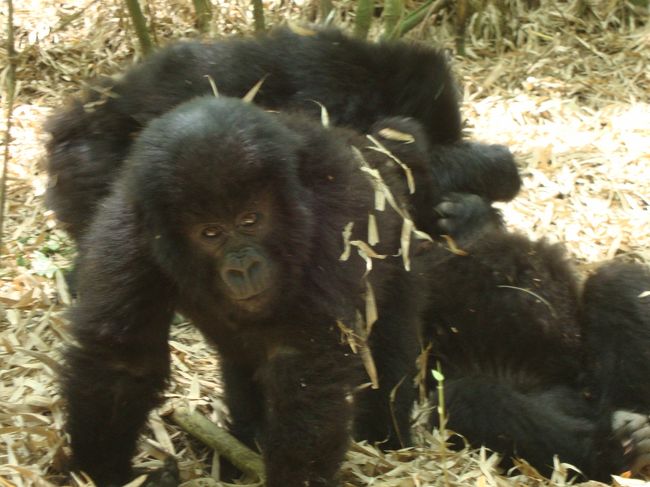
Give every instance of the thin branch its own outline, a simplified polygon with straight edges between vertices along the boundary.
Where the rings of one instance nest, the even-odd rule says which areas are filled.
[[[15,91],[16,55],[14,43],[13,8],[13,0],[7,0],[7,47],[8,63],[6,81],[6,127],[4,141],[4,156],[0,186],[0,249],[2,248],[4,232],[4,220],[6,203],[7,181],[9,158],[9,149],[11,141],[11,132]]]
[[[256,476],[260,479],[264,479],[264,465],[261,456],[251,450],[226,431],[196,412],[190,413],[186,407],[177,407],[171,415],[171,420],[188,433],[216,451],[244,473]]]

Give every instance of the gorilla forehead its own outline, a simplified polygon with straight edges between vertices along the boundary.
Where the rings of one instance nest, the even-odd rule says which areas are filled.
[[[218,207],[222,204],[232,206],[249,199],[271,182],[279,190],[297,184],[297,153],[300,146],[300,137],[282,123],[278,117],[237,99],[202,97],[186,103],[151,123],[137,140],[130,160],[131,180],[136,198],[169,203],[179,202],[184,205]]]

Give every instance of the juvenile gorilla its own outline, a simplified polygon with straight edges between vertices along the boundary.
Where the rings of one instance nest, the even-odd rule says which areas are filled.
[[[509,458],[522,457],[546,475],[552,473],[554,456],[577,467],[589,478],[608,481],[611,475],[629,469],[636,471],[650,463],[650,351],[650,298],[642,296],[650,289],[650,270],[640,265],[614,261],[601,267],[589,277],[581,289],[561,246],[534,241],[492,226],[461,245],[468,255],[447,254],[433,258],[434,266],[427,274],[431,299],[425,320],[425,335],[431,339],[430,364],[439,363],[445,377],[444,386],[448,428],[464,436],[473,446],[485,445]]]
[[[187,42],[171,45],[130,69],[117,81],[105,80],[50,119],[47,128],[50,134],[48,169],[50,181],[47,197],[49,205],[78,242],[90,221],[89,214],[109,191],[111,183],[117,176],[134,138],[147,123],[183,102],[198,96],[212,93],[211,78],[222,95],[242,97],[260,80],[264,80],[254,102],[268,109],[288,111],[299,110],[320,118],[321,104],[327,109],[332,125],[351,127],[365,134],[377,120],[392,116],[411,117],[421,123],[431,147],[432,159],[446,161],[438,170],[449,173],[441,179],[450,184],[446,191],[473,192],[490,201],[512,199],[519,190],[520,180],[511,153],[504,147],[461,141],[461,122],[456,87],[443,53],[419,46],[393,42],[374,44],[350,38],[335,30],[314,31],[312,35],[299,35],[285,28],[257,38],[237,38],[207,43]],[[416,217],[422,229],[436,234],[436,219],[429,204],[419,207],[425,214]]]
[[[270,114],[238,100],[212,97],[191,101],[153,121],[136,140],[133,151],[86,234],[79,261],[79,299],[72,313],[72,331],[77,344],[67,348],[62,380],[69,413],[68,424],[76,467],[87,472],[101,487],[128,481],[136,438],[150,410],[158,404],[169,373],[168,327],[176,309],[191,319],[220,353],[233,433],[249,445],[262,444],[268,487],[333,485],[351,434],[393,448],[410,442],[409,417],[415,394],[412,382],[419,343],[419,315],[422,308],[417,257],[412,257],[413,272],[405,271],[400,239],[408,192],[403,170],[390,157],[373,150],[364,150],[365,168],[352,144],[360,146],[353,133],[342,129],[325,129],[317,122],[295,115]],[[376,364],[379,389],[357,392],[358,385],[369,382],[360,358],[342,338],[342,329],[362,334],[358,315],[365,305],[366,279],[374,291],[379,315],[368,341]],[[354,252],[356,242],[369,240],[369,217],[376,217],[379,240],[372,250],[386,258],[373,260],[373,269],[366,275],[366,262]],[[382,186],[368,174],[378,168],[399,207],[375,210],[375,199]],[[352,224],[348,242],[353,253],[346,262],[340,259],[346,248],[342,232]]]

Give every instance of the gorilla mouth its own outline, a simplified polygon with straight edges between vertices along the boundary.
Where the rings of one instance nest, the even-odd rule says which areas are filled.
[[[268,287],[259,291],[252,292],[248,294],[237,296],[238,295],[233,296],[233,300],[238,303],[256,301],[264,298],[262,297],[266,294]]]
[[[235,305],[244,310],[251,312],[259,312],[268,307],[268,304],[271,298],[271,293],[268,287],[257,292],[243,296],[233,296],[232,301]]]

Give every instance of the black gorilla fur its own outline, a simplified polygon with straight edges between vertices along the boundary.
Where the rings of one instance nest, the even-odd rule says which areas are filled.
[[[553,471],[553,455],[579,468],[588,477],[608,481],[611,474],[650,464],[650,380],[650,297],[642,298],[642,292],[650,290],[650,271],[641,265],[614,261],[601,267],[588,278],[581,289],[562,247],[507,232],[495,225],[489,225],[484,232],[474,233],[463,246],[468,256],[444,254],[427,274],[431,300],[424,319],[426,335],[431,341],[430,365],[440,364],[445,378],[444,385],[448,427],[463,436],[474,446],[485,445],[509,458],[522,457],[546,475]]]
[[[521,455],[546,473],[555,453],[590,476],[604,479],[630,463],[648,462],[650,430],[646,418],[625,412],[650,410],[650,389],[645,379],[650,371],[648,304],[638,298],[650,285],[648,270],[629,264],[608,264],[587,281],[582,294],[560,248],[505,232],[499,222],[486,218],[463,226],[459,241],[470,255],[460,257],[438,247],[414,258],[414,272],[406,272],[396,256],[403,219],[390,208],[377,214],[381,240],[374,250],[389,257],[375,261],[369,279],[378,298],[379,321],[374,325],[369,344],[378,368],[379,390],[358,391],[352,404],[348,399],[366,379],[359,359],[343,344],[336,322],[356,323],[356,309],[362,309],[364,262],[358,257],[349,262],[338,261],[343,249],[341,231],[349,222],[355,222],[350,240],[366,240],[368,214],[374,212],[374,192],[350,145],[360,148],[371,167],[378,168],[401,205],[413,204],[402,170],[390,157],[366,148],[368,140],[344,129],[329,129],[296,115],[271,115],[232,99],[199,99],[153,121],[139,138],[109,197],[103,202],[80,249],[80,299],[72,313],[72,331],[79,345],[67,348],[63,391],[69,403],[68,424],[77,466],[89,472],[102,486],[128,480],[136,436],[150,409],[158,404],[169,371],[167,340],[170,319],[176,309],[191,318],[220,352],[233,433],[251,446],[259,441],[265,456],[269,486],[330,485],[347,446],[347,436],[383,442],[387,448],[410,444],[409,413],[416,394],[411,386],[423,336],[432,341],[431,364],[441,361],[444,374],[449,426],[475,444],[483,444],[512,457]],[[429,149],[414,121],[388,119],[377,123],[369,131],[422,179],[433,173],[424,188],[436,194],[435,163],[429,174]],[[489,205],[479,197],[452,195],[444,204],[454,218],[465,215],[463,208],[482,206],[490,216]],[[416,143],[406,144],[382,136],[382,128],[415,135]],[[420,316],[426,317],[425,333],[420,328]],[[389,393],[399,384],[392,406]]]
[[[326,129],[307,118],[268,113],[238,100],[206,98],[189,102],[153,121],[139,136],[121,174],[96,213],[79,258],[79,298],[72,312],[72,332],[78,344],[67,348],[62,379],[69,410],[68,425],[76,464],[102,486],[127,481],[138,432],[152,407],[158,404],[169,372],[168,329],[176,309],[192,320],[221,354],[226,400],[232,415],[232,432],[249,445],[262,444],[269,487],[331,485],[348,445],[350,427],[357,438],[384,442],[389,449],[410,443],[409,414],[416,395],[412,383],[419,344],[419,315],[423,302],[417,283],[422,273],[406,271],[399,253],[403,218],[390,207],[375,212],[375,191],[351,144],[363,147],[367,140],[343,129]],[[375,293],[379,315],[368,341],[377,366],[379,389],[359,392],[352,403],[349,398],[368,377],[364,375],[361,359],[342,341],[338,321],[352,328],[363,305],[365,261],[354,253],[346,263],[339,260],[344,249],[342,231],[352,221],[351,241],[367,239],[369,214],[376,214],[380,241],[373,249],[387,258],[376,260],[367,278]],[[388,156],[366,148],[364,155],[370,166],[379,169],[400,206],[406,206],[408,192],[403,170]],[[375,127],[401,127],[380,123]]]
[[[638,267],[612,263],[587,280],[582,296],[559,249],[504,233],[490,201],[512,199],[521,184],[508,149],[461,141],[457,93],[442,54],[403,44],[367,44],[328,30],[304,37],[285,30],[263,38],[176,44],[128,71],[122,80],[105,84],[51,119],[48,200],[76,239],[81,239],[81,298],[73,314],[74,331],[82,347],[68,349],[64,387],[70,403],[70,426],[77,463],[105,483],[125,480],[139,426],[156,403],[168,372],[166,337],[170,315],[177,307],[193,318],[222,354],[233,432],[250,445],[256,439],[266,446],[271,486],[330,480],[345,448],[347,417],[355,416],[355,436],[395,447],[409,442],[408,417],[414,391],[402,381],[396,403],[398,433],[393,428],[386,394],[405,377],[410,377],[419,346],[417,321],[423,301],[419,274],[406,274],[393,258],[378,263],[370,277],[379,291],[380,320],[370,338],[379,369],[381,390],[358,393],[354,408],[341,398],[362,379],[357,358],[335,344],[339,333],[321,324],[339,318],[351,321],[362,269],[350,263],[338,264],[341,225],[353,220],[360,235],[371,206],[367,187],[357,195],[345,182],[358,187],[363,178],[349,170],[352,165],[348,142],[362,149],[370,143],[349,133],[324,130],[297,117],[243,116],[250,109],[235,103],[248,137],[241,147],[223,151],[220,142],[202,142],[210,128],[228,129],[207,114],[181,137],[166,124],[177,123],[183,110],[156,122],[137,145],[133,160],[120,172],[135,137],[148,122],[194,96],[211,92],[206,74],[213,78],[222,94],[241,96],[266,75],[255,101],[265,107],[320,114],[316,100],[326,106],[333,122],[370,132],[416,172],[417,192],[407,196],[401,177],[383,167],[383,157],[364,149],[367,160],[380,166],[403,204],[409,203],[419,228],[467,236],[468,257],[428,256],[431,303],[427,314],[428,334],[435,344],[431,361],[440,360],[445,373],[450,425],[475,444],[485,444],[508,455],[518,454],[543,470],[556,454],[598,479],[648,455],[648,422],[618,410],[649,412],[648,370],[650,342],[647,308],[636,297],[649,286],[647,272]],[[246,153],[267,150],[281,158],[282,185],[299,180],[286,195],[272,190],[269,199],[285,201],[259,252],[231,253],[218,271],[176,225],[185,217],[194,217],[217,196],[208,184],[215,162],[201,154],[207,152],[225,164],[226,172],[247,167]],[[230,302],[256,291],[246,283],[253,274],[258,285],[276,291],[266,310],[241,312]],[[276,409],[266,409],[255,399],[261,395],[279,401],[286,396],[306,412],[285,429]],[[174,173],[166,146],[196,140],[186,145],[198,155],[194,171]],[[399,221],[383,215],[382,245],[393,246]],[[234,204],[245,195],[230,176],[223,182],[225,203]],[[415,135],[416,144],[404,144],[379,135],[383,127]],[[295,392],[290,387],[295,362],[310,387]],[[93,219],[93,207],[110,192],[106,205]],[[215,290],[210,282],[218,276],[231,287]],[[535,297],[516,288],[532,290],[551,305],[535,304]],[[382,116],[410,116],[424,125],[399,117],[372,124]],[[632,450],[624,457],[620,440],[632,441]],[[298,170],[282,158],[300,156]],[[253,180],[266,181],[251,162]],[[496,230],[474,233],[485,222]],[[261,120],[273,120],[267,131],[258,127]],[[442,217],[435,220],[429,211],[435,207]],[[250,183],[245,194],[255,193],[256,185]],[[166,200],[159,191],[181,198]],[[225,305],[217,310],[215,294]]]
[[[420,122],[430,143],[433,162],[444,161],[437,171],[450,173],[439,179],[449,184],[447,191],[475,192],[489,201],[510,200],[519,191],[520,181],[512,156],[505,147],[461,141],[461,120],[455,83],[442,53],[425,47],[393,42],[374,44],[350,38],[335,30],[314,31],[312,35],[299,35],[286,28],[255,38],[238,38],[208,43],[188,42],[171,45],[132,68],[119,81],[105,80],[51,118],[46,127],[50,134],[48,170],[51,183],[47,195],[48,203],[78,241],[90,222],[91,211],[109,191],[110,184],[118,174],[135,136],[148,122],[190,98],[211,93],[210,77],[214,80],[220,94],[242,98],[259,80],[265,79],[254,101],[269,109],[305,111],[316,117],[320,115],[319,102],[327,109],[332,123],[338,126],[349,126],[364,133],[379,119],[392,116],[411,117]],[[435,234],[435,217],[430,215],[417,222]]]

